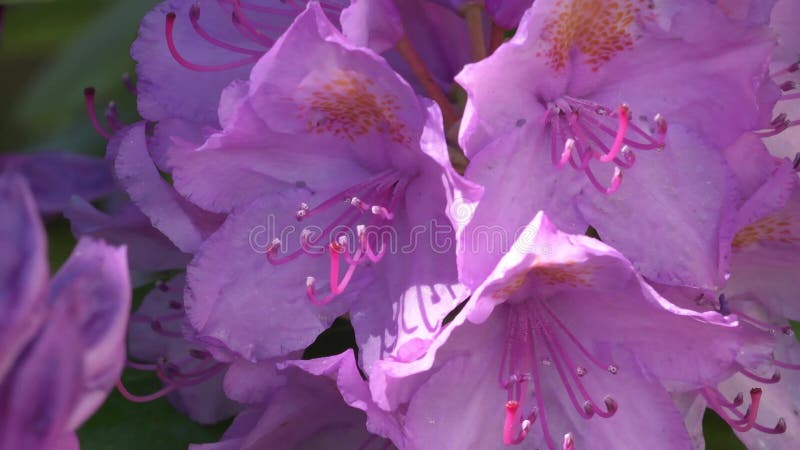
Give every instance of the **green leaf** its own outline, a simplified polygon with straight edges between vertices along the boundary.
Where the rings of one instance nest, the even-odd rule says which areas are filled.
[[[186,449],[189,443],[201,443],[218,441],[224,431],[229,426],[229,421],[211,426],[205,426],[194,423],[177,411],[163,398],[147,403],[134,403],[127,400],[115,390],[102,407],[78,432],[82,450],[167,450]],[[133,393],[144,394],[157,391],[161,386],[157,379],[151,372],[127,371],[123,376],[124,385]]]
[[[13,88],[4,98],[10,98],[12,105],[9,109],[10,117],[0,117],[0,132],[12,135],[12,141],[5,148],[44,147],[69,148],[74,151],[102,153],[105,141],[94,133],[85,111],[83,89],[89,85],[97,88],[97,111],[100,116],[106,103],[112,99],[116,101],[125,121],[135,120],[135,98],[125,90],[120,78],[122,74],[133,72],[134,64],[129,54],[130,45],[135,39],[140,19],[157,0],[127,1],[70,0],[66,6],[82,11],[77,16],[65,10],[64,18],[56,13],[65,7],[59,2],[49,5],[9,8],[7,20],[8,28],[0,52],[0,65],[15,68],[2,76]]]
[[[703,429],[706,442],[706,450],[747,450],[745,446],[739,440],[733,432],[728,424],[713,411],[709,409],[707,409],[703,419]]]

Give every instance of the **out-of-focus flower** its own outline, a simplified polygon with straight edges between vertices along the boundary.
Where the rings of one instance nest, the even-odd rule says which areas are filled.
[[[631,1],[535,1],[513,38],[484,61],[466,67],[457,79],[470,94],[459,139],[471,162],[466,176],[486,187],[486,195],[466,236],[481,236],[472,230],[499,225],[512,232],[522,227],[536,210],[544,209],[560,227],[571,232],[584,232],[591,224],[604,240],[625,254],[644,275],[659,282],[711,287],[720,285],[724,277],[720,240],[732,233],[730,208],[737,203],[736,188],[722,151],[734,143],[740,134],[769,122],[768,116],[777,93],[764,74],[773,42],[768,30],[732,21],[704,1],[657,4]],[[473,283],[481,279],[501,254],[480,241],[467,247],[480,250],[463,256],[465,282]]]
[[[449,164],[438,107],[420,99],[379,55],[351,44],[331,25],[320,6],[312,3],[255,67],[248,83],[234,83],[224,91],[219,112],[223,129],[195,150],[170,155],[175,189],[204,210],[230,214],[221,228],[205,242],[188,270],[186,309],[191,323],[202,338],[211,338],[245,359],[259,361],[304,348],[337,316],[349,309],[365,368],[388,353],[412,359],[418,356],[447,313],[467,296],[458,282],[454,258],[455,236],[446,213],[456,202],[468,209],[480,191],[460,178]]]
[[[189,446],[191,450],[285,450],[304,448],[314,449],[331,448],[348,448],[366,450],[389,450],[397,448],[383,435],[400,440],[399,424],[392,415],[379,409],[371,399],[366,382],[361,378],[352,350],[339,355],[307,361],[290,361],[281,365],[280,373],[285,377],[283,383],[263,399],[259,399],[237,417],[219,443]],[[253,370],[250,375],[255,383],[265,375],[263,371]]]
[[[18,173],[27,179],[39,210],[44,214],[62,213],[67,208],[73,195],[88,201],[94,201],[115,191],[116,187],[108,162],[101,159],[75,154],[53,151],[44,151],[35,153],[10,153],[0,155],[0,173],[7,172]]]
[[[381,407],[404,412],[404,430],[409,449],[448,448],[499,449],[531,439],[531,447],[554,449],[562,448],[689,448],[689,437],[666,389],[696,387],[723,379],[742,345],[730,322],[715,312],[700,313],[671,304],[649,287],[620,253],[593,238],[561,233],[540,212],[484,283],[477,288],[462,312],[435,341],[427,355],[411,364],[387,360],[376,363],[370,378],[372,392]]]
[[[81,239],[69,259],[50,282],[48,278],[44,232],[31,194],[22,178],[3,174],[0,178],[0,238],[3,250],[0,260],[0,408],[0,449],[29,449],[78,448],[74,432],[101,404],[119,376],[125,360],[124,336],[130,305],[130,289],[124,248],[116,248],[91,239]]]

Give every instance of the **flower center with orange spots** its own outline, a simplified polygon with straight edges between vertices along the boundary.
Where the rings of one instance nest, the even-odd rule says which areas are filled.
[[[565,285],[573,287],[591,287],[593,284],[592,280],[593,270],[588,267],[578,267],[576,262],[569,262],[555,266],[544,264],[534,262],[528,269],[514,276],[507,282],[497,289],[491,295],[494,300],[503,301],[508,299],[522,287],[529,276],[533,276],[537,283],[541,283],[548,286]]]
[[[341,136],[351,141],[368,133],[374,132],[385,135],[398,144],[407,145],[411,143],[405,124],[397,118],[397,111],[401,108],[397,105],[398,99],[397,95],[390,93],[377,93],[373,91],[376,82],[359,73],[341,70],[335,73],[333,77],[311,93],[300,110],[300,118],[306,121],[307,130],[316,133],[331,133],[337,136]]]
[[[545,47],[536,54],[547,59],[550,67],[556,71],[562,71],[566,66],[573,48],[586,57],[586,62],[594,72],[620,52],[632,48],[638,37],[632,29],[635,20],[641,18],[643,10],[652,8],[652,3],[644,0],[558,0],[555,4],[555,14],[546,21],[543,30],[543,43]]]
[[[524,283],[527,278],[527,272],[523,272],[515,277],[503,286],[498,290],[492,294],[492,299],[503,301],[507,299],[517,291]]]
[[[585,267],[576,267],[577,263],[571,262],[557,266],[539,265],[533,265],[530,273],[540,282],[549,286],[564,285],[568,285],[572,287],[588,287],[592,286],[592,269]]]
[[[777,242],[790,244],[800,242],[800,230],[797,230],[796,219],[785,213],[778,213],[763,218],[742,228],[734,237],[732,245],[734,249],[739,249],[750,245],[757,242]]]

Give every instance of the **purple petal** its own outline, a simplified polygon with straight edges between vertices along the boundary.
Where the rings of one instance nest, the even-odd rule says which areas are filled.
[[[653,158],[640,157],[634,168],[626,172],[621,188],[611,196],[587,189],[579,198],[578,207],[586,221],[596,228],[602,239],[626,255],[643,275],[657,282],[713,288],[722,284],[727,262],[727,250],[719,244],[731,236],[735,229],[734,216],[729,209],[738,200],[735,179],[720,153],[715,152],[702,138],[678,125],[671,127],[669,148]],[[645,234],[633,230],[648,230]]]
[[[187,202],[162,178],[148,152],[144,123],[139,123],[117,133],[109,144],[109,153],[113,155],[116,176],[133,201],[150,219],[154,226],[170,238],[181,251],[193,253],[198,249],[203,239],[218,227],[221,218],[206,212]]]
[[[83,347],[80,329],[75,325],[80,322],[79,312],[72,304],[56,304],[44,328],[19,357],[13,369],[4,377],[0,386],[0,434],[0,447],[11,449],[49,449],[60,440],[63,434],[73,429],[68,423],[81,390],[82,363],[81,354]]]
[[[81,238],[70,257],[57,273],[51,284],[50,305],[65,304],[78,311],[77,321],[83,342],[82,360],[83,368],[81,394],[70,419],[70,426],[74,428],[88,418],[101,404],[121,374],[125,358],[125,336],[130,308],[131,292],[125,249],[112,247],[102,242],[87,238]]]
[[[3,250],[0,254],[0,380],[10,367],[18,354],[36,332],[44,317],[49,272],[46,257],[46,244],[44,230],[32,196],[23,177],[12,175],[1,175],[0,180],[0,210],[4,211],[0,217],[0,246]]]
[[[108,162],[101,159],[75,154],[54,151],[28,154],[7,154],[0,157],[0,172],[7,171],[19,173],[27,178],[40,211],[45,214],[59,213],[66,209],[73,195],[92,201],[109,194],[117,189]]]

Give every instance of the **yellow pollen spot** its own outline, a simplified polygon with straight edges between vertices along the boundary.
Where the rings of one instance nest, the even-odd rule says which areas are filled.
[[[734,237],[732,244],[734,249],[739,249],[753,244],[757,242],[777,242],[791,244],[800,242],[800,222],[795,218],[784,212],[780,212],[763,218],[742,228]]]
[[[534,262],[528,269],[521,273],[516,275],[509,281],[497,290],[492,293],[492,298],[499,301],[503,301],[507,299],[520,289],[529,276],[533,276],[536,283],[540,283],[548,286],[567,285],[573,287],[590,287],[593,285],[592,278],[594,272],[592,268],[583,266],[578,267],[578,263],[573,261],[554,265]]]
[[[398,144],[409,145],[411,141],[405,125],[397,116],[399,108],[397,95],[392,93],[374,93],[375,82],[362,74],[352,71],[338,70],[329,81],[322,84],[308,96],[305,103],[300,109],[299,117],[306,122],[307,129],[311,132],[320,134],[327,133],[344,137],[350,141],[372,132],[385,135]]]
[[[570,262],[556,266],[543,264],[541,265],[535,264],[531,269],[531,273],[542,283],[549,286],[566,285],[573,287],[591,287],[593,271],[587,267],[578,267],[576,262]]]
[[[586,57],[586,62],[594,72],[618,53],[632,48],[638,37],[632,29],[635,20],[641,18],[643,10],[652,8],[652,2],[644,0],[556,0],[555,5],[555,13],[545,22],[543,30],[543,44],[545,48],[539,51],[536,55],[547,58],[549,67],[556,71],[561,71],[566,67],[573,47]]]
[[[510,281],[497,291],[492,294],[492,297],[496,300],[504,300],[508,298],[521,288],[525,281],[527,277],[527,271],[515,276],[511,281]]]

